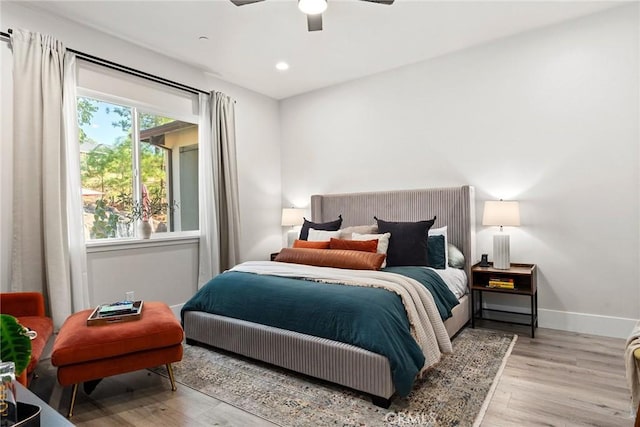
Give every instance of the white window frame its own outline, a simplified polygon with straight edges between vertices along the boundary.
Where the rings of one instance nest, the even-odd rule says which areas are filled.
[[[174,119],[198,125],[199,115],[179,113],[163,110],[149,104],[94,90],[78,87],[76,96],[118,105],[132,109],[132,152],[133,202],[139,202],[142,188],[140,169],[140,147],[138,113],[151,114]],[[194,239],[199,239],[200,230],[190,230],[188,231],[177,231],[161,233],[152,233],[150,240],[138,236],[127,238],[116,238],[88,239],[86,243],[87,253],[100,252],[106,250],[115,250],[128,249],[133,246],[137,248],[192,243]]]

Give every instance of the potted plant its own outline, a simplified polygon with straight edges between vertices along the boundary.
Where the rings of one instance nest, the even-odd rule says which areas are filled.
[[[16,377],[20,376],[30,363],[31,357],[31,340],[28,329],[21,325],[15,317],[7,314],[0,314],[0,360],[7,362],[10,361],[15,363],[15,373]]]
[[[149,223],[149,219],[153,214],[150,206],[142,202],[134,202],[132,205],[128,215],[127,215],[131,222],[138,220],[140,221],[138,228],[140,234],[143,239],[149,239],[152,232],[152,228]]]
[[[133,202],[127,216],[131,222],[138,220],[140,221],[138,227],[140,234],[143,239],[149,239],[152,232],[152,228],[149,220],[156,215],[160,215],[165,213],[169,210],[174,211],[177,206],[177,202],[173,201],[171,203],[165,202],[159,197],[154,197],[141,201]]]
[[[40,407],[29,403],[19,402],[14,381],[18,380],[26,386],[26,370],[31,360],[32,347],[31,342],[37,334],[20,324],[16,318],[7,314],[0,314],[0,362],[0,410],[1,425],[30,426],[40,425]],[[23,382],[18,378],[24,373]]]

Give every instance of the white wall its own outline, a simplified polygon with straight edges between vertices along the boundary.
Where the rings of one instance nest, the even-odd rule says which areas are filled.
[[[157,241],[146,241],[133,245],[118,247],[109,246],[103,247],[92,247],[88,248],[87,264],[89,276],[93,278],[93,285],[90,290],[90,299],[93,304],[106,303],[124,299],[126,292],[134,291],[136,299],[162,301],[171,306],[180,306],[197,291],[198,245],[197,238],[186,240],[176,240],[159,245]],[[124,268],[113,268],[122,264]]]
[[[240,250],[242,259],[268,259],[270,253],[281,247],[281,228],[279,224],[281,209],[281,198],[279,108],[277,101],[270,98],[212,77],[198,69],[119,39],[50,14],[15,3],[0,2],[0,27],[4,32],[9,28],[23,28],[52,35],[60,40],[68,47],[205,90],[216,90],[224,92],[236,100],[237,161],[238,165],[242,236]],[[0,172],[2,179],[0,186],[0,256],[0,278],[3,290],[8,289],[10,276],[9,267],[11,234],[10,217],[11,209],[10,156],[4,156],[11,151],[12,139],[10,130],[11,118],[11,96],[7,89],[11,87],[10,61],[12,56],[3,41],[0,48],[2,62],[2,122]],[[127,250],[108,256],[108,261],[100,261],[100,269],[94,268],[90,283],[92,295],[101,295],[101,288],[109,284],[107,272],[135,272],[137,261]],[[171,261],[175,254],[156,253],[155,263],[159,280],[155,285],[163,289],[172,289],[177,285],[170,279],[175,268]],[[178,301],[183,294],[176,290],[165,297]],[[107,276],[97,278],[98,270]],[[197,253],[189,256],[196,257]]]
[[[511,229],[512,262],[538,263],[540,326],[626,337],[640,313],[639,255],[639,198],[638,107],[639,103],[638,6],[634,4],[501,40],[381,74],[281,101],[283,203],[304,199],[315,193],[419,188],[470,184],[476,186],[478,223],[477,254],[491,253],[494,229],[480,226],[484,200],[501,198],[521,200],[522,227]],[[513,305],[513,299],[493,300],[494,304]]]

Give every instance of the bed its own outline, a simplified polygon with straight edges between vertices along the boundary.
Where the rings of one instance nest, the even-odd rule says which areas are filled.
[[[374,404],[387,408],[396,390],[389,358],[357,346],[311,335],[202,311],[183,311],[183,322],[187,343],[196,345],[203,344],[219,348],[345,386],[371,395]],[[463,250],[465,257],[464,271],[469,278],[471,265],[475,257],[475,213],[474,188],[469,186],[447,188],[325,195],[314,195],[311,199],[311,214],[313,222],[327,222],[341,215],[343,219],[342,228],[372,223],[373,215],[397,221],[418,221],[437,216],[433,228],[447,225],[448,242]],[[470,319],[470,306],[467,295],[462,295],[444,325],[448,337],[454,336]]]

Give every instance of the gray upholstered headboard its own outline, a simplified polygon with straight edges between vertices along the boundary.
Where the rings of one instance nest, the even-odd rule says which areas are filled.
[[[435,215],[437,218],[433,228],[447,226],[448,241],[463,251],[466,262],[465,269],[470,279],[470,266],[476,260],[475,253],[475,192],[472,186],[460,187],[359,193],[318,195],[311,196],[311,213],[313,222],[326,222],[336,219],[341,213],[343,220],[342,227],[375,224],[374,216],[389,221],[416,221],[430,219]]]

